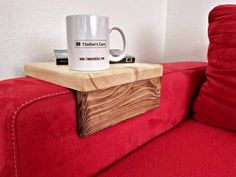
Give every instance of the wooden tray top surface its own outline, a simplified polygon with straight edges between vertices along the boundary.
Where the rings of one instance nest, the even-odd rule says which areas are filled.
[[[133,63],[129,64],[114,64],[110,65],[110,69],[102,71],[93,71],[89,72],[69,70],[68,65],[60,66],[62,65],[57,65],[53,62],[43,62],[45,63],[40,63],[26,64],[24,68],[25,75],[29,76],[43,80],[62,86],[73,89],[79,91],[86,92],[96,90],[109,88],[115,86],[133,82],[157,77],[161,77],[163,70],[162,65],[156,64]]]

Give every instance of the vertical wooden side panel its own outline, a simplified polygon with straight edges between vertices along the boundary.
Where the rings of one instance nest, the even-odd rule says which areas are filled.
[[[108,127],[116,124],[122,121],[143,113],[160,106],[161,77],[149,79],[126,84],[113,87],[106,89],[97,90],[88,92],[77,92],[78,112],[78,123],[79,131],[81,136],[86,136]]]

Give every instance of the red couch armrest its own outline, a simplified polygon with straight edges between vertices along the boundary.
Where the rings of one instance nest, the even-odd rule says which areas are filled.
[[[8,80],[0,82],[0,176],[3,177],[40,177],[51,176],[64,177],[91,176],[106,168],[110,165],[153,138],[174,127],[190,113],[192,103],[205,79],[205,63],[173,63],[171,64],[164,64],[164,75],[162,79],[162,86],[161,107],[143,114],[87,137],[83,138],[79,137],[76,131],[76,102],[73,92],[65,88],[35,79],[31,78],[24,78]]]
[[[72,94],[68,89],[61,87],[45,82],[31,78],[19,78],[17,79],[13,79],[2,81],[0,83],[0,177],[18,177],[19,173],[19,163],[20,159],[19,153],[24,152],[28,149],[22,149],[18,145],[23,141],[28,140],[29,144],[27,148],[31,148],[31,143],[34,144],[37,139],[44,135],[44,132],[35,132],[40,130],[40,122],[38,119],[41,118],[44,120],[43,115],[39,115],[35,116],[34,113],[38,110],[48,111],[49,109],[53,110],[58,109],[61,114],[63,114],[61,105],[57,106],[55,101],[54,101],[55,105],[52,104],[50,109],[44,102],[45,106],[39,102],[52,100],[59,98],[59,100],[64,99],[66,105],[71,107],[69,115],[73,117],[75,113],[75,106]],[[51,126],[52,122],[45,122],[45,124],[48,124],[41,127],[41,131],[46,131]],[[32,107],[32,115],[28,115],[27,110]],[[35,129],[27,133],[26,131],[30,127]],[[39,124],[34,127],[35,123],[31,125],[31,121],[35,121],[36,125],[39,122]],[[53,111],[45,114],[51,116]],[[48,131],[47,133],[52,133],[52,131]],[[30,144],[30,140],[33,140]],[[56,114],[55,117],[56,120]]]

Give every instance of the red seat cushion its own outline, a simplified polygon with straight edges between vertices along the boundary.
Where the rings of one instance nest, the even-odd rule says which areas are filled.
[[[193,120],[189,120],[184,122],[177,128],[155,139],[151,142],[143,146],[141,149],[137,150],[102,173],[98,177],[173,177],[236,177],[236,134],[225,130],[212,127],[196,122]]]
[[[209,37],[210,43],[208,51],[208,59],[209,63],[206,69],[207,79],[206,83],[202,87],[199,95],[194,105],[194,118],[203,122],[216,126],[233,130],[236,130],[236,5],[223,5],[215,8],[210,12],[209,17]]]

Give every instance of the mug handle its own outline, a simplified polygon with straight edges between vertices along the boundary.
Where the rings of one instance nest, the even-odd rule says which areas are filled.
[[[123,44],[123,49],[122,53],[118,56],[115,57],[111,55],[111,54],[110,52],[109,58],[110,60],[115,62],[118,61],[119,61],[124,58],[127,52],[127,44],[124,32],[118,27],[117,26],[113,26],[110,30],[109,34],[110,33],[114,30],[118,31],[121,35],[122,36]]]

